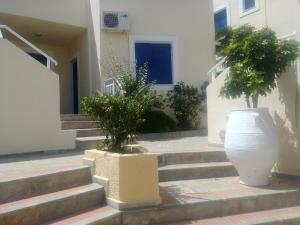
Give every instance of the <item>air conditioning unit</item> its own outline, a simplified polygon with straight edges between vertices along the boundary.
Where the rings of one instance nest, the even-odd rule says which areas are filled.
[[[117,32],[124,32],[129,31],[129,18],[128,13],[122,12],[103,12],[102,14],[102,18],[101,22],[102,26],[102,29],[106,31]]]

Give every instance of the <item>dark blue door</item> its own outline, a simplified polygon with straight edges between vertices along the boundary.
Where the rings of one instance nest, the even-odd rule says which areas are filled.
[[[72,62],[72,77],[73,99],[73,112],[74,114],[78,114],[79,112],[79,106],[78,101],[79,103],[78,88],[78,68],[77,59],[74,59]]]
[[[47,58],[44,56],[38,53],[27,53],[42,64],[46,66],[47,66]]]
[[[162,43],[135,43],[135,52],[137,67],[138,68],[142,67],[146,62],[148,70],[148,77],[149,81],[155,82],[157,84],[173,84],[172,57],[172,45],[167,43],[166,44]]]

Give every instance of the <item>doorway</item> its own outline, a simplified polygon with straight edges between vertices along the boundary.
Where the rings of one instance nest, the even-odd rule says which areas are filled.
[[[71,90],[71,110],[73,114],[79,114],[79,80],[78,67],[78,63],[77,58],[78,57],[74,58],[70,61],[70,70]]]

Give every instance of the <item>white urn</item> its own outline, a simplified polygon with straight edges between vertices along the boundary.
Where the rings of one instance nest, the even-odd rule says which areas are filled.
[[[230,113],[227,125],[225,140],[225,149],[227,156],[237,170],[240,177],[240,183],[250,186],[264,186],[269,184],[269,178],[271,170],[278,158],[279,150],[279,143],[277,134],[271,117],[267,108],[259,108],[257,109],[253,109],[235,110]]]

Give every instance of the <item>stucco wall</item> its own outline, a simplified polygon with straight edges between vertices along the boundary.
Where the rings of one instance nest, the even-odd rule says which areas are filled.
[[[23,51],[5,39],[0,39],[0,101],[1,105],[0,118],[0,154],[10,154],[24,152],[28,152],[63,149],[73,149],[75,146],[75,133],[72,131],[61,131],[59,97],[59,79],[57,75],[33,59]]]
[[[110,57],[111,52],[117,53],[118,57],[128,61],[130,57],[129,40],[130,36],[136,35],[149,36],[169,36],[176,37],[178,42],[178,61],[179,79],[199,87],[203,81],[207,79],[206,73],[215,62],[214,53],[214,38],[212,10],[212,1],[208,0],[190,0],[186,1],[178,0],[155,0],[151,1],[147,0],[100,0],[100,4],[101,12],[106,11],[117,11],[128,12],[130,23],[130,32],[126,33],[111,33],[101,31],[100,39],[101,49],[101,58],[103,62]]]
[[[0,12],[34,18],[55,22],[71,25],[83,27],[87,27],[86,14],[86,0],[24,0],[0,0]]]
[[[89,161],[93,162],[93,166],[94,174],[98,179],[105,180],[107,183],[106,191],[107,189],[106,197],[108,198],[108,202],[119,208],[128,208],[140,206],[155,205],[161,203],[159,192],[158,177],[158,173],[157,166],[158,168],[157,155],[149,153],[131,154],[119,154],[96,150],[87,150],[85,153],[84,161]]]
[[[278,83],[278,87],[270,94],[259,99],[259,107],[268,107],[272,116],[280,138],[281,149],[280,156],[275,168],[278,172],[293,175],[300,175],[300,148],[299,144],[300,140],[299,126],[300,118],[300,106],[299,90],[300,64],[298,60],[287,73],[283,75],[281,79]],[[289,34],[295,31],[298,32],[294,38],[300,41],[300,11],[300,3],[296,0],[283,1],[279,0],[260,0],[261,10],[243,18],[232,16],[232,25],[237,26],[247,22],[258,27],[262,27],[266,24],[275,31],[279,37],[285,35]],[[220,132],[226,128],[226,118],[231,110],[235,109],[246,108],[246,104],[243,98],[234,100],[219,98],[219,91],[224,82],[225,73],[216,79],[208,88],[208,141],[212,144],[216,144],[223,145],[222,141],[220,137]],[[231,14],[238,13],[238,0],[228,0],[231,10]],[[226,1],[220,0],[215,0],[215,7],[222,5]],[[258,22],[259,16],[265,19]]]

